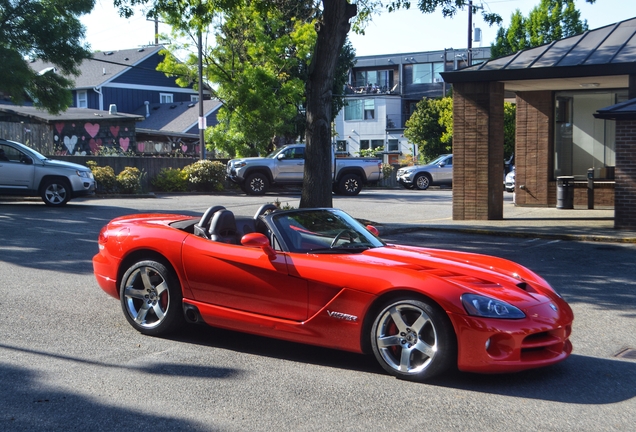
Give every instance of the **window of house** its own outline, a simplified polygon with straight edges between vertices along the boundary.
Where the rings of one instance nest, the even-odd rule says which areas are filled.
[[[346,153],[348,152],[348,148],[347,141],[345,140],[338,140],[336,143],[336,152],[341,153]]]
[[[392,71],[388,70],[374,70],[372,71],[356,71],[354,75],[355,83],[354,81],[353,85],[357,91],[366,90],[368,87],[375,88],[377,92],[384,92],[389,90],[391,86],[390,78]]]
[[[438,62],[432,63],[413,64],[413,73],[412,84],[426,84],[436,82],[441,82],[442,80],[441,74],[444,70],[444,62]]]
[[[160,103],[164,104],[173,102],[173,94],[160,93]]]
[[[388,146],[387,150],[390,152],[397,152],[399,149],[398,139],[389,139],[388,142]]]
[[[85,90],[79,90],[76,95],[77,99],[76,107],[80,108],[86,108],[88,107],[87,98],[87,91]]]
[[[615,167],[615,122],[601,119],[596,119],[593,115],[597,110],[627,100],[627,91],[617,92],[557,92],[555,102],[554,177],[565,176],[577,176],[581,178],[586,178],[588,168],[595,168],[595,178],[607,178],[612,170],[606,169]]]
[[[371,119],[375,118],[375,111],[374,107],[375,103],[374,99],[353,99],[347,101],[347,105],[345,107],[345,121]]]
[[[198,102],[199,100],[199,96],[197,95],[191,95],[190,97],[190,101],[193,102]]]

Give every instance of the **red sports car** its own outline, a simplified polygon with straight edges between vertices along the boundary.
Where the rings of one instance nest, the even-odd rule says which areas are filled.
[[[365,226],[343,211],[328,208],[314,209],[278,210],[273,204],[265,204],[254,217],[238,217],[220,205],[208,209],[202,217],[155,214],[130,215],[112,220],[99,234],[99,252],[93,259],[95,276],[102,290],[120,300],[125,318],[141,333],[156,336],[164,335],[189,321],[296,342],[363,353],[371,352],[386,371],[399,378],[422,382],[452,366],[464,371],[488,373],[509,372],[550,365],[566,359],[573,349],[569,339],[573,318],[572,310],[544,279],[521,265],[499,258],[477,254],[388,244],[378,238],[376,228]]]

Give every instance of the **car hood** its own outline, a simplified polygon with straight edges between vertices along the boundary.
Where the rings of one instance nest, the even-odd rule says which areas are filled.
[[[56,167],[61,168],[65,168],[84,171],[88,171],[91,170],[87,167],[82,165],[69,162],[65,161],[57,160],[47,159],[43,161],[44,166]]]
[[[371,261],[375,267],[380,266],[390,267],[398,271],[413,274],[418,278],[447,282],[444,289],[457,289],[458,293],[469,292],[501,299],[524,309],[561,298],[542,277],[521,265],[501,258],[473,253],[405,246],[389,245],[385,247],[370,249],[361,254],[348,256],[352,260]],[[425,290],[428,283],[422,283]]]

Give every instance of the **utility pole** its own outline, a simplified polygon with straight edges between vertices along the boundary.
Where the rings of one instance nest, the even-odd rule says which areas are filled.
[[[467,67],[470,67],[472,64],[472,24],[473,4],[473,0],[469,0],[468,5],[468,33],[467,56]]]
[[[200,159],[204,161],[206,157],[205,138],[204,134],[206,126],[206,119],[204,115],[203,84],[203,75],[202,52],[202,31],[200,28],[198,31],[198,95],[199,99],[198,103],[199,107],[199,116],[198,120],[200,147]]]

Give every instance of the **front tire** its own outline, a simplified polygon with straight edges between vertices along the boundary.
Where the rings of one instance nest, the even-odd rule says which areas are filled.
[[[264,195],[267,191],[269,186],[269,182],[267,178],[264,174],[260,173],[254,173],[247,178],[244,186],[247,194],[256,196],[260,195]]]
[[[375,358],[388,373],[398,378],[413,381],[423,381],[440,374],[448,368],[456,365],[457,360],[456,349],[456,340],[451,323],[445,313],[436,306],[417,300],[405,298],[391,301],[382,308],[374,320],[371,332],[371,345]]]
[[[354,174],[346,174],[339,180],[339,189],[342,195],[349,196],[354,196],[359,194],[362,189],[362,182],[360,177]]]
[[[162,336],[168,334],[181,326],[184,321],[182,309],[182,295],[179,283],[175,275],[164,264],[150,260],[136,262],[127,270],[122,279],[120,287],[120,300],[122,309],[127,320],[140,333],[153,336]]]
[[[44,203],[48,206],[58,207],[66,204],[70,200],[72,192],[71,187],[67,180],[49,179],[43,185],[41,191],[41,197]]]
[[[431,181],[429,175],[425,174],[418,174],[414,180],[414,186],[419,190],[425,190],[429,188]]]

